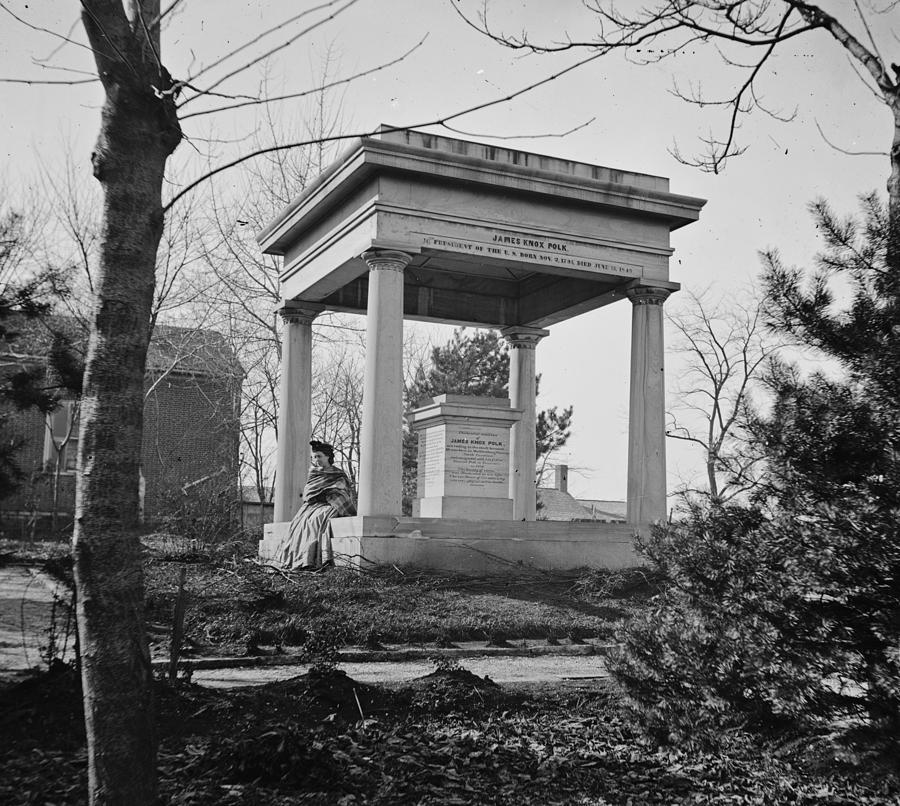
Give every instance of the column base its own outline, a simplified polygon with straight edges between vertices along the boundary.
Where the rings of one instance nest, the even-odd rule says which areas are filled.
[[[264,562],[273,560],[276,556],[277,550],[289,533],[290,521],[274,522],[263,525],[263,537],[258,544],[258,558]]]

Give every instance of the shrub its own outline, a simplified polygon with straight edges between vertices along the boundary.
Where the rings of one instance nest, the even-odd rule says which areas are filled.
[[[900,662],[897,645],[900,594],[895,583],[900,566],[896,519],[882,523],[877,508],[856,507],[851,514],[823,506],[801,519],[783,515],[766,517],[756,508],[694,506],[685,521],[655,528],[641,548],[668,580],[665,590],[652,600],[650,608],[618,631],[619,650],[610,657],[610,669],[644,727],[660,741],[705,740],[731,725],[748,722],[756,726],[790,725],[807,729],[842,718],[861,720],[884,741],[900,741]]]
[[[166,487],[162,494],[157,519],[161,528],[184,539],[196,541],[199,546],[204,547],[234,539],[240,531],[240,504],[235,487],[231,484],[218,485],[206,484],[185,489],[177,484]]]
[[[801,271],[783,266],[776,252],[765,255],[768,326],[833,361],[844,371],[835,377],[804,373],[781,360],[772,360],[765,379],[773,397],[767,414],[749,417],[750,448],[766,459],[766,476],[748,506],[693,505],[684,521],[656,529],[644,545],[645,554],[669,582],[652,615],[627,626],[621,634],[622,650],[613,661],[613,672],[646,725],[657,733],[685,736],[696,726],[720,725],[739,720],[786,720],[802,726],[839,719],[863,727],[883,742],[900,742],[900,281],[900,253],[883,204],[873,195],[863,199],[863,221],[839,220],[823,201],[812,208],[827,249],[818,259],[819,272],[808,282]],[[837,306],[827,281],[841,273],[852,288],[846,306]]]

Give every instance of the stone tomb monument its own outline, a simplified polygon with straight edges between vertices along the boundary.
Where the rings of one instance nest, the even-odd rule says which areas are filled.
[[[521,412],[512,409],[508,399],[445,395],[438,396],[429,404],[416,409],[407,415],[411,428],[419,433],[417,495],[413,507],[414,517],[439,518],[458,518],[466,520],[511,520],[513,516],[513,501],[510,495],[510,427],[521,418]]]
[[[365,314],[367,329],[357,517],[333,520],[336,561],[351,565],[406,564],[474,573],[494,573],[523,563],[550,569],[633,565],[633,534],[666,516],[663,303],[680,286],[669,278],[670,232],[697,220],[704,201],[670,192],[668,179],[418,132],[384,130],[357,141],[258,236],[265,253],[283,256],[281,280],[284,327],[274,514],[259,550],[268,557],[287,530],[306,480],[311,413],[311,324],[324,309]],[[632,305],[627,474],[627,525],[536,521],[535,499],[535,351],[555,323],[612,304]],[[424,488],[419,517],[402,517],[402,351],[404,318],[500,329],[510,348],[510,408],[520,416],[510,424],[508,490],[512,514],[495,488],[484,496],[460,495],[445,473],[443,490],[428,484],[428,436]],[[478,521],[461,517],[475,512],[456,498],[483,498],[484,513]],[[574,358],[581,371],[592,371],[587,355]],[[445,467],[450,446],[444,435],[443,444]],[[436,406],[453,407],[449,398]]]

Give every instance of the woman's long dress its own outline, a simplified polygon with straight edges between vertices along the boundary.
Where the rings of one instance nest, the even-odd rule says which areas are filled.
[[[333,561],[330,521],[334,517],[355,515],[351,484],[343,471],[337,468],[326,470],[312,469],[302,495],[303,503],[291,522],[288,536],[275,558],[278,564],[287,571],[303,568],[318,568]]]

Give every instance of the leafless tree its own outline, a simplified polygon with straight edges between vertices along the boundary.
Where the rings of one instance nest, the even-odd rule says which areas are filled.
[[[363,376],[362,352],[359,346],[348,345],[340,352],[329,350],[317,364],[315,375],[316,379],[312,403],[313,409],[313,432],[317,437],[328,441],[334,445],[337,461],[346,472],[355,490],[358,477],[362,406]]]
[[[93,284],[95,294],[83,394],[77,483],[74,549],[82,675],[88,740],[89,795],[92,803],[149,804],[157,800],[151,671],[143,617],[143,586],[139,541],[139,489],[144,377],[155,295],[155,272],[164,223],[162,184],[168,160],[183,138],[181,123],[185,104],[209,98],[226,80],[247,70],[252,63],[284,49],[283,43],[249,59],[233,49],[185,80],[174,80],[163,64],[161,28],[165,16],[178,6],[177,0],[164,11],[157,0],[83,0],[81,19],[104,95],[100,132],[92,157],[94,175],[102,187],[101,222]],[[356,1],[328,2],[294,15],[281,26],[280,42],[295,42]],[[3,5],[3,10],[27,26],[28,20]]]
[[[52,483],[51,530],[54,536],[57,534],[59,514],[61,485],[63,473],[69,469],[70,444],[78,439],[78,401],[73,401],[71,405],[63,405],[55,414],[62,422],[63,428],[55,435],[51,419],[47,418],[45,425],[49,433],[49,443],[52,449],[53,453],[49,460],[50,464],[49,470],[52,474]]]
[[[208,220],[200,268],[190,273],[202,290],[183,311],[191,318],[202,317],[211,327],[227,335],[244,369],[241,421],[242,475],[253,482],[260,501],[270,500],[273,486],[279,400],[281,320],[275,312],[281,302],[278,259],[260,253],[254,237],[280,210],[305,189],[324,168],[332,153],[323,141],[337,131],[342,122],[339,98],[332,99],[325,90],[310,96],[301,116],[288,118],[268,107],[261,108],[249,148],[262,148],[263,143],[284,141],[289,133],[304,129],[313,144],[293,150],[268,153],[255,163],[243,166],[235,181],[222,188],[213,180],[208,189],[205,213]],[[314,328],[317,387],[325,376],[334,385],[348,344],[357,344],[360,324],[355,317],[325,313],[317,319]],[[323,87],[332,83],[336,62],[327,55],[318,78]],[[325,397],[317,396],[318,416],[328,421],[344,416],[324,410]],[[336,406],[339,399],[333,395],[326,399]],[[345,396],[345,402],[352,403],[352,396]]]
[[[90,329],[90,313],[96,291],[97,264],[101,239],[99,212],[101,197],[97,186],[83,182],[70,144],[63,143],[61,162],[55,163],[41,162],[39,190],[46,203],[37,248],[38,259],[47,266],[53,267],[62,280],[54,307],[77,320],[86,335]],[[203,292],[203,276],[194,268],[203,255],[198,245],[203,241],[207,224],[200,208],[206,199],[197,194],[165,218],[156,260],[155,285],[150,321],[151,335],[157,321],[173,322],[179,319],[179,313]]]
[[[774,75],[773,57],[796,40],[820,34],[833,40],[836,54],[846,54],[865,87],[889,109],[893,119],[891,143],[884,153],[891,163],[887,186],[891,227],[888,262],[895,274],[900,275],[900,67],[884,56],[875,36],[882,37],[884,46],[896,46],[897,33],[890,30],[900,4],[891,0],[880,4],[865,0],[856,0],[835,6],[840,10],[830,14],[824,3],[801,0],[652,0],[646,3],[617,3],[612,0],[585,0],[584,6],[595,15],[596,26],[586,35],[565,34],[556,42],[526,33],[509,34],[506,30],[508,15],[495,27],[491,0],[484,0],[470,12],[462,2],[453,5],[468,24],[504,46],[536,53],[583,51],[588,54],[572,67],[583,66],[616,51],[637,63],[657,63],[698,49],[713,48],[735,81],[721,97],[705,93],[702,77],[686,86],[675,84],[674,93],[685,101],[707,109],[720,110],[724,118],[719,132],[704,138],[701,153],[689,159],[675,147],[673,154],[681,161],[707,171],[719,173],[730,159],[746,150],[738,138],[741,119],[756,110],[788,122],[794,115],[767,107],[761,85]]]
[[[705,471],[705,489],[686,485],[681,492],[688,495],[706,495],[714,502],[724,503],[753,489],[759,482],[761,459],[748,442],[747,419],[761,400],[753,397],[762,393],[761,374],[768,360],[784,346],[764,329],[761,301],[752,298],[745,302],[727,302],[723,299],[713,300],[707,294],[689,294],[687,303],[666,315],[677,335],[672,351],[683,356],[682,369],[676,380],[673,391],[674,403],[667,412],[667,437],[692,443],[703,452]]]
[[[41,27],[0,1],[0,11],[20,24],[92,54],[94,77],[65,79],[4,78],[9,83],[64,86],[98,79],[104,94],[99,135],[92,156],[93,172],[101,187],[100,230],[93,281],[95,301],[90,318],[90,337],[82,402],[74,535],[73,542],[88,749],[89,796],[91,803],[149,804],[155,801],[156,781],[151,670],[143,619],[143,586],[139,539],[139,472],[141,449],[144,372],[155,297],[155,275],[165,216],[211,177],[261,155],[288,151],[309,143],[353,136],[347,133],[280,144],[249,152],[203,172],[163,203],[162,191],[168,163],[184,137],[183,124],[228,109],[279,102],[307,94],[299,89],[276,97],[228,94],[228,82],[292,47],[354,5],[358,0],[328,0],[306,7],[223,52],[220,58],[174,78],[165,66],[162,29],[182,2],[173,0],[164,10],[158,0],[81,0],[81,21],[87,41]],[[495,103],[504,102],[557,78],[556,74],[487,102],[416,123],[420,126],[441,124]],[[401,60],[404,53],[387,62],[341,79],[341,84]]]

